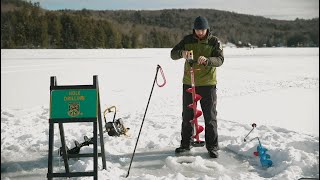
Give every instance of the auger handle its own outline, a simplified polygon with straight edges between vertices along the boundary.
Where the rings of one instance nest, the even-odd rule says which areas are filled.
[[[116,113],[116,106],[112,106],[104,110],[103,115],[104,113],[104,117],[105,123],[107,123],[106,120],[106,114],[112,112],[114,112],[113,121],[114,122],[115,121]],[[114,110],[115,111],[112,110],[113,108]]]
[[[244,141],[245,143],[246,141],[246,139],[249,134],[253,131],[256,126],[255,122],[254,124],[253,122],[252,127],[253,127],[247,135],[245,136]]]

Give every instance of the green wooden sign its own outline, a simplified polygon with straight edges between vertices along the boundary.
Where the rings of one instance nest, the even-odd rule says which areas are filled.
[[[67,90],[52,90],[51,93],[51,106],[50,117],[51,119],[60,118],[96,118],[97,116],[98,109],[97,102],[97,90],[95,89],[69,89]]]

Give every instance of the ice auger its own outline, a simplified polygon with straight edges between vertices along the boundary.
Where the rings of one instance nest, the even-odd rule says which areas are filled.
[[[67,150],[67,153],[70,154],[79,154],[80,150],[83,146],[90,146],[88,145],[93,144],[93,138],[89,138],[86,136],[84,136],[84,142],[80,143],[79,142],[75,140],[74,143],[75,143],[75,147],[74,147],[71,149],[68,148],[68,146],[66,146]],[[60,147],[59,150],[59,154],[60,156],[64,155],[62,154],[63,150],[62,152],[62,147]]]
[[[121,118],[116,119],[116,107],[114,106],[112,106],[108,108],[103,112],[105,124],[105,130],[103,133],[107,132],[109,136],[118,136],[123,135],[128,136],[128,134],[127,133],[130,128],[125,127],[125,126]],[[75,147],[74,147],[70,149],[68,148],[70,147],[66,146],[68,155],[69,154],[78,154],[80,153],[80,149],[84,146],[88,146],[91,144],[93,144],[93,137],[91,138],[86,137],[88,136],[84,136],[84,142],[80,143],[77,141],[76,140],[74,141]],[[113,120],[109,122],[106,121],[106,114],[112,112],[114,113]],[[60,147],[58,151],[59,151],[59,155],[62,156],[62,147]]]
[[[192,146],[196,147],[200,147],[204,146],[205,142],[200,140],[199,134],[204,130],[204,127],[198,124],[198,117],[199,117],[203,114],[202,111],[197,109],[197,103],[202,97],[198,94],[196,94],[194,76],[194,70],[193,66],[194,62],[193,57],[193,52],[192,50],[187,52],[187,62],[188,62],[190,66],[191,82],[191,88],[188,88],[186,91],[192,94],[192,97],[193,103],[188,105],[188,109],[189,108],[193,109],[194,116],[192,120],[190,121],[192,125],[193,129],[193,136],[192,136],[195,140],[196,141],[192,142]]]
[[[259,139],[259,137],[254,137],[256,138],[251,139],[249,142],[255,139],[258,139],[259,145],[258,143],[257,149],[258,150],[253,153],[253,154],[258,157],[260,158],[260,162],[263,167],[271,167],[273,163],[270,159],[270,155],[266,153],[269,150],[267,149],[261,145],[261,143]],[[247,136],[251,133],[256,126],[255,122],[254,124],[253,122],[252,127],[253,127],[249,133],[248,133],[244,139],[244,142],[248,141],[246,140]]]

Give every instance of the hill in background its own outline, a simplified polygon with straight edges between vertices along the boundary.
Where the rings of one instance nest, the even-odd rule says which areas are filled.
[[[254,45],[260,47],[270,47],[274,46],[279,47],[319,47],[319,18],[307,20],[299,19],[292,21],[271,19],[258,16],[247,15],[230,12],[211,9],[174,9],[156,10],[152,11],[148,10],[106,10],[102,11],[85,9],[81,10],[64,10],[52,11],[41,8],[40,3],[34,3],[17,0],[1,0],[1,48],[165,48],[172,47],[186,35],[192,32],[193,21],[199,15],[207,17],[212,33],[216,36],[224,43],[232,43],[238,46],[245,46]]]

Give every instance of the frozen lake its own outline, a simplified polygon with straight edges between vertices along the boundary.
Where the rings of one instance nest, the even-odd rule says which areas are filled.
[[[219,142],[221,149],[220,156],[217,160],[208,159],[205,148],[194,148],[191,157],[174,157],[174,149],[180,145],[180,136],[182,101],[182,80],[184,60],[173,61],[170,57],[170,49],[77,49],[73,50],[57,49],[28,50],[24,49],[1,49],[1,179],[45,179],[47,171],[49,101],[50,76],[57,76],[58,85],[92,84],[93,75],[98,75],[102,110],[113,105],[118,109],[117,115],[122,118],[130,129],[130,137],[111,137],[104,134],[107,158],[107,170],[99,170],[99,179],[161,179],[238,179],[242,180],[251,179],[266,180],[297,179],[303,177],[319,177],[319,48],[264,48],[249,49],[224,48],[225,63],[217,69],[218,119]],[[131,172],[130,178],[125,177],[128,166],[158,64],[163,68],[167,83],[163,88],[155,87]],[[243,137],[250,131],[252,123],[256,123],[257,127],[253,135],[259,136],[261,141],[269,150],[274,166],[267,169],[261,168],[258,160],[252,155],[256,148],[257,142],[243,143]],[[83,141],[83,135],[92,136],[92,125],[73,125],[65,127],[67,145],[72,148],[74,140]],[[89,171],[93,163],[91,159],[72,160],[71,169],[78,171]],[[59,147],[59,133],[55,133],[55,152]],[[55,165],[64,166],[57,154]],[[86,147],[83,151],[92,151],[92,147]],[[203,118],[199,117],[199,124],[203,123]],[[101,169],[101,162],[99,158],[99,169]],[[57,171],[64,171],[61,166]],[[159,83],[163,82],[159,76]]]

